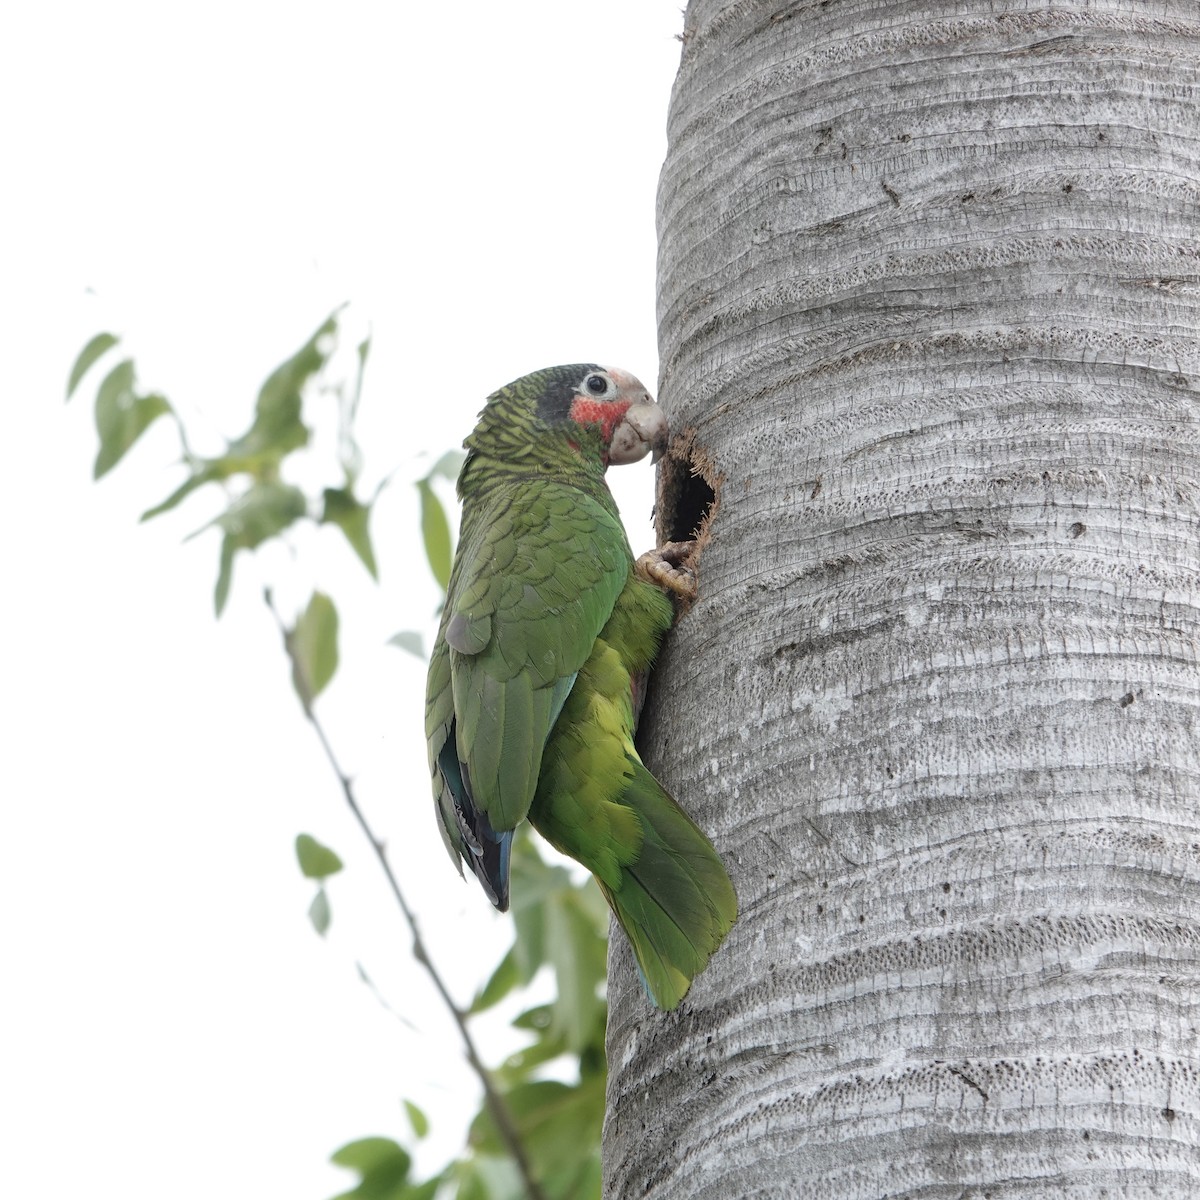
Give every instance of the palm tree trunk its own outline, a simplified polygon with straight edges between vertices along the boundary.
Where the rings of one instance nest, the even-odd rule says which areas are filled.
[[[642,725],[645,761],[715,839],[740,891],[740,923],[676,1015],[648,1009],[619,940],[613,962],[605,1196],[669,1198],[1200,1195],[1200,409],[1200,11],[1193,0],[963,3],[959,0],[691,0],[659,194],[661,396],[682,438],[665,470],[659,508],[666,536],[683,535],[707,507],[700,603],[671,636]]]

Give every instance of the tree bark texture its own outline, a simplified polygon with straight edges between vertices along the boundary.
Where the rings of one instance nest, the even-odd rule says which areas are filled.
[[[646,762],[714,838],[740,892],[740,922],[675,1015],[648,1008],[621,942],[614,946],[605,1194],[607,1198],[1200,1196],[1200,407],[1200,8],[1194,0],[823,0],[692,0],[659,194],[661,395],[680,436],[666,465],[659,509],[666,536],[685,535],[713,492],[696,608],[675,629],[655,677],[641,736]]]

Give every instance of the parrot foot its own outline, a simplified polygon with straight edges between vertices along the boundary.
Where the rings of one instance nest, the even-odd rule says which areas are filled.
[[[695,549],[695,541],[669,542],[639,556],[634,565],[635,575],[671,596],[680,611],[686,611],[697,599],[698,591],[696,573],[688,563]]]

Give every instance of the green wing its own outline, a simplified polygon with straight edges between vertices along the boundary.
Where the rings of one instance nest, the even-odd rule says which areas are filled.
[[[536,787],[546,738],[627,577],[631,555],[620,521],[602,502],[567,484],[525,479],[498,484],[468,501],[430,677],[427,718],[431,765],[436,776],[453,726],[458,758],[470,804],[498,831],[511,830],[526,816]],[[451,817],[445,796],[439,798],[444,826]],[[446,828],[452,844],[458,842],[456,828]]]

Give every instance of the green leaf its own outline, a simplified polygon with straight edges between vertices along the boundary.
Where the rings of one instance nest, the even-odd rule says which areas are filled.
[[[542,1004],[531,1008],[518,1015],[511,1023],[514,1028],[541,1033],[547,1032],[551,1029],[553,1022],[552,1006],[548,1004]]]
[[[468,1009],[468,1014],[476,1014],[494,1006],[520,984],[521,978],[515,947],[508,951]]]
[[[395,1199],[397,1200],[434,1200],[444,1182],[442,1174],[420,1184],[410,1186]],[[582,1196],[579,1200],[586,1200]]]
[[[409,1182],[412,1160],[407,1151],[391,1139],[379,1137],[371,1137],[347,1144],[331,1156],[334,1163],[357,1172],[361,1178],[356,1187],[339,1195],[333,1200],[433,1200],[445,1180],[444,1172],[422,1183]]]
[[[227,457],[266,457],[278,462],[288,453],[307,444],[310,432],[302,420],[303,392],[308,382],[323,369],[334,347],[337,324],[336,310],[321,325],[297,352],[275,369],[262,385],[256,402],[255,419],[249,431],[230,446]]]
[[[543,912],[536,906],[513,904],[512,909],[516,937],[512,949],[516,971],[522,985],[528,985],[546,960],[545,947],[545,924]]]
[[[368,335],[356,348],[358,363],[352,392],[347,396],[344,384],[338,386],[339,411],[338,432],[339,458],[346,480],[347,489],[352,488],[360,472],[362,456],[354,434],[354,426],[361,397],[366,365],[372,341]]]
[[[449,450],[440,457],[427,474],[425,478],[430,480],[439,475],[453,483],[457,478],[467,455],[460,450]]]
[[[451,567],[451,539],[449,523],[443,506],[427,479],[416,481],[421,503],[421,523],[423,540],[426,556],[435,578],[444,590],[448,585]]]
[[[514,1097],[514,1105],[518,1110],[517,1119],[536,1171],[557,1194],[564,1195],[561,1183],[550,1184],[552,1176],[563,1176],[572,1180],[580,1178],[581,1147],[595,1147],[594,1153],[598,1156],[604,1112],[604,1079],[591,1076],[574,1086],[548,1081],[536,1081],[521,1086],[520,1091],[527,1089],[535,1094],[535,1107],[527,1112],[523,1110],[524,1097]],[[565,1194],[579,1196],[572,1191]]]
[[[552,1195],[574,1195],[563,1187],[585,1177],[586,1155],[581,1153],[582,1146],[599,1148],[600,1130],[604,1113],[604,1078],[598,1075],[588,1077],[573,1085],[550,1080],[534,1080],[514,1087],[505,1094],[505,1099],[534,1171]],[[504,1145],[486,1108],[471,1123],[470,1144],[483,1154],[503,1152]]]
[[[197,471],[175,490],[163,501],[142,513],[139,520],[145,522],[174,508],[188,495],[204,484],[224,477],[213,471],[212,463]]]
[[[309,430],[302,420],[303,393],[307,385],[324,367],[332,350],[337,326],[336,312],[329,317],[294,355],[278,367],[262,385],[256,402],[254,419],[249,430],[239,438],[229,443],[223,455],[207,459],[189,458],[190,476],[164,500],[143,513],[141,519],[145,521],[173,509],[185,498],[204,484],[226,480],[240,474],[250,475],[258,486],[277,485],[280,465],[289,452],[308,444]],[[223,598],[228,592],[228,569],[218,582],[218,613],[223,607]],[[352,536],[351,541],[371,570],[370,549],[366,554]],[[248,543],[233,544],[225,554],[231,566],[233,550],[247,547]]]
[[[407,1151],[393,1140],[381,1137],[369,1137],[349,1143],[338,1150],[331,1156],[331,1162],[355,1171],[361,1177],[356,1187],[339,1195],[335,1200],[413,1200],[418,1194],[410,1185],[408,1177],[413,1162]]]
[[[401,631],[392,636],[388,641],[387,645],[392,645],[407,651],[421,659],[425,658],[423,639],[417,631]]]
[[[135,375],[133,359],[124,359],[114,367],[110,371],[101,384],[97,395],[97,407],[99,411],[100,398],[108,395],[114,399],[122,397],[132,397],[134,391]],[[99,415],[97,415],[97,424],[99,424]]]
[[[158,394],[150,394],[135,397],[131,408],[126,414],[118,439],[114,439],[107,455],[103,443],[95,468],[96,477],[106,472],[118,461],[157,418],[169,414],[172,410],[166,398]]]
[[[307,709],[334,676],[338,664],[338,615],[331,597],[314,590],[306,609],[286,638],[288,652],[292,662],[293,686]]]
[[[236,539],[238,548],[253,549],[269,538],[274,536],[306,514],[307,504],[304,493],[297,487],[274,481],[255,484],[239,497],[219,516],[209,524],[217,526]]]
[[[485,1181],[484,1168],[474,1160],[459,1164],[457,1175],[457,1186],[454,1194],[455,1200],[491,1200],[488,1183]],[[519,1198],[520,1192],[514,1192],[514,1196]]]
[[[339,856],[331,849],[318,841],[310,835],[302,833],[298,835],[295,841],[295,850],[298,862],[303,875],[308,878],[322,880],[337,873],[343,869],[343,863]]]
[[[267,539],[276,535],[305,515],[307,506],[304,493],[298,488],[278,482],[257,483],[231,504],[225,512],[189,537],[195,537],[205,529],[216,526],[225,531],[221,549],[219,574],[215,592],[216,615],[221,615],[228,597],[234,557],[238,550],[255,548]]]
[[[323,887],[318,889],[309,907],[308,914],[314,928],[321,936],[325,935],[331,922],[331,909],[327,894]]]
[[[573,889],[558,896],[545,906],[545,940],[547,955],[556,971],[557,997],[553,1006],[555,1029],[563,1035],[570,1051],[578,1055],[588,1045],[596,1025],[597,1016],[605,1003],[598,994],[598,988],[606,975],[606,939],[598,935],[592,917],[582,908]]]
[[[551,1037],[547,1031],[539,1031],[539,1037],[526,1048],[511,1055],[493,1072],[494,1077],[505,1087],[510,1087],[527,1080],[537,1068],[565,1054],[566,1050],[565,1042],[560,1038]],[[601,1045],[603,1037],[601,1030]]]
[[[598,935],[607,945],[611,912],[593,876],[588,876],[581,885],[576,888],[574,893],[582,910],[589,914]]]
[[[513,844],[511,861],[513,901],[514,907],[537,906],[553,893],[574,886],[570,872],[562,865],[549,863],[539,855],[536,842],[528,832],[528,826],[523,823],[519,828]]]
[[[546,1179],[543,1186],[549,1200],[602,1200],[602,1164],[599,1149],[599,1131],[597,1131],[597,1144],[595,1150]]]
[[[361,1174],[374,1169],[386,1163],[397,1162],[411,1163],[411,1159],[406,1150],[393,1140],[382,1137],[368,1137],[345,1144],[331,1155],[331,1160],[334,1164],[352,1169]]]
[[[553,898],[563,889],[572,887],[570,874],[565,868],[545,862],[538,853],[529,837],[520,832],[513,845],[511,864],[512,911],[516,935],[512,950],[521,983],[528,984],[541,966],[548,961],[546,942],[546,908]]]
[[[423,1139],[429,1133],[429,1124],[427,1116],[416,1104],[406,1099],[404,1105],[409,1122],[417,1139]]]
[[[142,514],[142,520],[147,520],[173,508],[194,490],[206,483],[224,480],[239,474],[249,474],[262,486],[271,485],[282,487],[277,481],[279,466],[286,454],[307,444],[310,432],[302,419],[303,391],[310,380],[323,369],[332,350],[337,325],[336,312],[328,318],[296,354],[279,366],[262,385],[256,402],[254,422],[246,433],[228,445],[225,454],[214,458],[193,460],[191,477],[159,504]]]
[[[556,1029],[552,1005],[539,1005],[520,1014],[512,1022],[512,1027],[534,1034],[534,1040],[508,1057],[494,1071],[494,1077],[504,1090],[529,1080],[545,1064],[568,1054],[568,1047],[562,1033]],[[580,1076],[596,1074],[603,1076],[606,1070],[605,1043],[607,1004],[603,1001],[595,1013],[595,1024],[588,1034],[582,1051],[571,1055],[571,1066],[578,1070]]]
[[[354,392],[350,410],[351,422],[354,418],[361,398],[365,370],[371,347],[371,336],[369,335],[356,346],[356,353],[358,361]]]
[[[378,572],[369,531],[370,508],[357,500],[350,490],[327,488],[323,492],[324,508],[320,522],[335,525],[341,528],[350,544],[373,578],[378,579]]]
[[[455,1171],[457,1186],[454,1200],[525,1200],[527,1193],[517,1167],[506,1151],[501,1155],[477,1155],[458,1164]]]
[[[225,536],[222,541],[219,557],[219,565],[218,576],[214,590],[214,607],[217,617],[221,616],[226,605],[231,584],[233,560],[237,549],[236,540],[229,536]]]
[[[171,411],[169,403],[161,395],[138,396],[135,389],[134,363],[127,358],[111,370],[99,387],[95,406],[95,421],[100,440],[100,447],[94,466],[94,478],[99,479],[115,466],[154,420]]]
[[[118,344],[119,339],[110,333],[104,332],[95,335],[81,350],[70,371],[66,392],[66,400],[70,399],[82,378],[97,360],[112,347]]]

